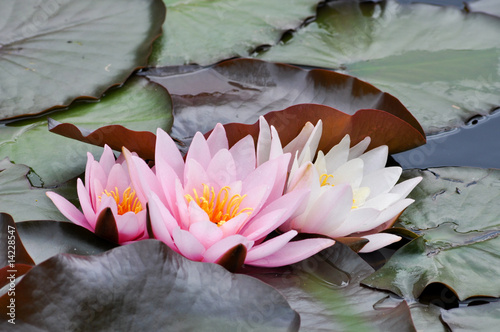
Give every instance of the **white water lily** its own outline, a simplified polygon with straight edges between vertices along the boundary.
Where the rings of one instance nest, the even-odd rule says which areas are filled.
[[[275,146],[272,151],[265,151],[261,160],[272,159],[281,152],[291,152],[295,157],[290,172],[286,192],[307,188],[311,190],[305,210],[302,214],[295,216],[280,227],[281,231],[297,230],[299,232],[325,235],[332,238],[350,237],[362,237],[370,240],[360,252],[370,252],[400,240],[399,236],[379,232],[391,226],[404,209],[414,201],[406,197],[421,180],[420,176],[397,184],[402,172],[401,167],[385,167],[388,155],[388,147],[384,145],[365,152],[370,143],[370,137],[366,138],[351,148],[348,134],[325,155],[322,150],[316,152],[322,133],[322,123],[320,119],[315,127],[308,122],[300,134],[291,142],[281,150]],[[271,132],[266,121],[261,117],[261,131],[276,135]]]

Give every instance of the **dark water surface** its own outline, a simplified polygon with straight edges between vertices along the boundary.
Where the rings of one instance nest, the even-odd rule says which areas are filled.
[[[464,126],[451,131],[435,135],[429,136],[426,145],[401,153],[392,156],[404,169],[449,166],[465,166],[487,168],[500,168],[500,108],[487,116],[478,116],[473,118]]]

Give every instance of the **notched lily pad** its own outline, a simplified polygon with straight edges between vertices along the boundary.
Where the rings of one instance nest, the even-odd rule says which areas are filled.
[[[4,119],[29,114],[37,114],[54,107],[68,105],[76,98],[81,96],[97,98],[110,86],[123,83],[135,69],[146,65],[153,41],[161,32],[161,25],[165,18],[165,5],[159,0],[128,0],[126,6],[120,6],[113,0],[82,0],[46,1],[16,0],[18,1],[1,1],[0,6],[0,51],[0,92],[0,118]]]
[[[297,331],[299,326],[299,316],[279,293],[271,287],[253,278],[243,275],[234,275],[218,265],[190,261],[174,252],[161,242],[154,240],[146,240],[116,248],[101,255],[84,257],[64,254],[55,256],[32,269],[16,286],[16,328],[35,326],[45,330],[144,330],[159,331],[168,326],[168,330],[222,330]],[[10,297],[4,295],[0,300],[3,321],[0,325],[4,329],[7,325],[5,311]]]
[[[121,151],[122,147],[125,147],[129,150],[135,152],[144,159],[154,159],[154,154],[156,135],[148,131],[134,131],[126,128],[120,125],[111,125],[102,127],[92,131],[67,123],[61,123],[49,118],[48,123],[49,131],[63,136],[87,143],[99,146],[103,146],[106,144],[114,150]]]
[[[99,102],[78,102],[73,104],[65,111],[50,113],[51,118],[57,121],[71,123],[90,130],[113,124],[119,124],[135,131],[150,131],[155,132],[158,127],[168,131],[172,124],[172,105],[170,96],[164,88],[143,77],[131,77],[122,87],[109,90]],[[44,186],[52,186],[68,180],[79,175],[84,171],[87,158],[87,152],[92,152],[97,159],[103,149],[91,145],[67,139],[49,132],[47,128],[47,121],[44,117],[30,120],[16,121],[8,124],[0,130],[0,155],[8,155],[12,161],[29,165],[39,176]],[[151,140],[151,135],[140,133],[133,137],[128,137],[128,131],[120,127],[111,126],[104,128],[89,136],[93,141],[103,145],[107,139],[110,143],[121,141],[132,146],[141,146]],[[115,138],[115,134],[123,135]],[[79,133],[70,128],[73,133]],[[117,150],[121,150],[120,144]],[[135,143],[131,141],[138,139]]]
[[[47,219],[58,220],[67,220],[65,218],[46,195],[47,189],[37,188],[33,187],[27,177],[27,175],[30,171],[29,167],[21,164],[14,164],[10,162],[8,158],[0,160],[0,212],[9,213],[16,221],[35,220]],[[55,188],[49,189],[71,199],[76,199],[76,189],[68,183]]]
[[[500,302],[495,302],[475,306],[463,307],[450,310],[441,310],[441,316],[444,322],[455,332],[478,331],[493,331],[500,323]]]
[[[202,65],[207,65],[236,56],[247,56],[259,45],[276,43],[285,31],[297,28],[308,17],[314,16],[318,0],[295,0],[292,4],[287,0],[274,0],[270,2],[266,0],[235,0],[231,1],[219,0],[206,1],[202,0],[164,0],[168,10],[168,17],[163,26],[164,35],[155,42],[153,53],[150,59],[151,65],[159,67],[195,63]]]
[[[410,112],[394,97],[381,91],[373,86],[354,77],[325,70],[307,70],[288,65],[249,59],[237,59],[220,63],[212,67],[188,73],[163,76],[161,71],[152,71],[148,78],[163,85],[169,90],[173,100],[175,121],[172,131],[172,136],[187,140],[197,131],[205,132],[210,130],[219,122],[224,124],[234,122],[250,124],[256,122],[259,116],[270,112],[284,109],[293,105],[308,103],[322,104],[352,115],[360,109],[378,109],[389,113],[414,127],[410,130],[424,136],[422,128]],[[374,126],[380,126],[376,121]],[[288,120],[295,120],[295,116]]]
[[[270,48],[258,57],[265,60],[337,69],[365,80],[398,97],[420,122],[428,134],[444,131],[461,125],[469,118],[477,114],[487,114],[500,105],[500,73],[497,69],[500,64],[500,18],[480,13],[467,13],[456,8],[435,6],[424,4],[399,4],[395,1],[366,2],[350,1],[331,1],[319,9],[315,21],[296,32],[293,37]]]
[[[348,133],[351,137],[351,141],[353,145],[358,143],[367,136],[371,137],[370,149],[382,145],[388,145],[390,153],[395,153],[407,150],[425,143],[425,136],[408,123],[393,115],[384,111],[369,109],[359,110],[352,116],[327,106],[314,104],[293,105],[285,110],[268,113],[264,116],[270,125],[274,126],[280,135],[280,139],[283,145],[288,143],[299,134],[303,127],[308,121],[314,124],[321,119],[325,129],[318,147],[319,150],[328,151]],[[240,139],[247,135],[252,135],[256,141],[260,130],[258,122],[251,125],[233,123],[224,125],[230,146],[234,144]]]
[[[423,180],[412,192],[409,196],[417,201],[408,207],[399,219],[401,225],[422,235],[409,243],[395,253],[385,266],[363,281],[368,286],[389,290],[408,299],[416,299],[429,284],[436,283],[443,284],[456,293],[460,301],[475,296],[500,296],[500,291],[497,284],[492,282],[500,272],[500,259],[498,255],[500,248],[500,211],[497,203],[500,196],[500,171],[468,168],[446,168],[404,172],[406,177],[423,176]]]

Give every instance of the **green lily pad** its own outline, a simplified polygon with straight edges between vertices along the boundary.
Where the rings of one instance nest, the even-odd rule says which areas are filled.
[[[111,90],[98,102],[79,102],[72,105],[68,110],[50,114],[50,117],[60,122],[69,122],[89,129],[93,129],[112,124],[120,124],[130,129],[141,131],[156,131],[158,126],[168,131],[172,124],[172,108],[170,95],[164,88],[141,77],[133,77],[122,87]],[[12,122],[0,129],[0,155],[8,156],[14,163],[23,163],[29,165],[40,178],[45,186],[49,186],[64,182],[84,172],[88,150],[92,153],[98,159],[102,150],[98,147],[73,140],[51,133],[47,129],[47,120],[42,118]]]
[[[0,212],[8,213],[17,221],[49,219],[56,220],[68,220],[59,211],[52,202],[46,195],[47,189],[37,188],[33,187],[27,177],[27,175],[30,171],[29,167],[19,164],[13,164],[6,158],[0,161]],[[68,183],[56,188],[49,189],[70,199],[76,199],[76,191],[74,183]]]
[[[423,176],[423,180],[409,196],[417,201],[408,207],[400,218],[400,225],[423,235],[410,242],[395,253],[385,266],[363,281],[368,286],[392,291],[408,299],[416,299],[427,286],[433,283],[440,283],[446,285],[462,300],[475,296],[500,296],[500,290],[494,281],[500,272],[500,258],[498,254],[500,250],[500,210],[497,203],[500,196],[500,170],[491,170],[468,168],[442,168],[423,171],[413,171],[405,172],[405,177]]]
[[[353,251],[338,241],[333,247],[326,249],[314,256],[298,263],[286,267],[275,269],[263,269],[249,270],[247,273],[271,285],[283,294],[290,304],[301,315],[301,329],[305,331],[415,331],[407,304],[403,301],[385,301],[389,297],[387,293],[365,288],[360,285],[360,280],[372,273],[373,269]],[[387,305],[380,305],[383,301]]]
[[[318,0],[275,0],[271,2],[264,0],[235,0],[231,1],[219,0],[208,1],[202,0],[164,0],[168,9],[167,18],[163,26],[164,35],[155,42],[153,48],[153,53],[150,58],[150,65],[157,66],[167,66],[194,63],[206,65],[236,56],[247,56],[258,46],[264,44],[275,44],[285,31],[296,28],[302,24],[305,19],[314,15]]]
[[[491,303],[448,310],[442,310],[442,320],[455,332],[478,331],[495,331],[500,323],[500,302],[493,302]]]
[[[233,275],[219,265],[190,261],[171,250],[164,244],[155,240],[146,240],[116,248],[96,256],[57,255],[32,268],[16,286],[15,295],[15,318],[16,328],[27,330],[34,326],[41,330],[54,331],[94,330],[135,331],[139,330],[152,331],[168,330],[177,331],[207,330],[214,331],[297,331],[300,323],[299,316],[279,293],[271,287],[253,278],[243,275]],[[6,294],[0,298],[2,316],[1,329],[5,330],[9,325],[6,316],[10,297]]]
[[[164,4],[159,0],[128,0],[126,6],[119,6],[115,0],[82,0],[46,1],[16,0],[18,1],[1,1],[0,6],[0,75],[0,119],[9,118],[29,114],[37,114],[56,106],[65,106],[78,97],[83,96],[97,98],[110,86],[123,83],[135,69],[146,65],[153,41],[160,34],[165,15]]]
[[[500,7],[498,1],[494,0],[477,0],[479,1],[470,2],[467,7],[470,11],[487,13],[491,15],[500,16]]]
[[[434,332],[448,332],[448,329],[445,327],[440,319],[441,312],[441,308],[432,304],[428,305],[423,305],[418,303],[414,303],[410,306],[410,310],[412,317],[412,319],[417,330],[417,331]]]
[[[318,10],[317,20],[296,32],[289,41],[282,42],[259,55],[260,59],[337,69],[372,83],[380,89],[397,96],[419,121],[428,135],[461,125],[470,117],[477,114],[487,114],[500,103],[500,73],[497,69],[500,65],[500,18],[478,13],[465,13],[454,7],[442,7],[423,4],[400,5],[393,1],[384,1],[377,3],[336,1],[328,3]]]

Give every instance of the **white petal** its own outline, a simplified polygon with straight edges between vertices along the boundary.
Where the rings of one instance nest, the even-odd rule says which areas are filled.
[[[327,173],[331,173],[339,167],[344,164],[348,161],[350,141],[350,136],[346,135],[343,139],[328,152],[325,156],[327,168]]]
[[[370,194],[368,199],[370,199],[384,193],[388,193],[394,186],[399,179],[399,178],[403,170],[399,167],[389,167],[380,169],[365,176],[362,181],[360,187],[370,187]]]
[[[370,241],[358,252],[363,253],[367,253],[372,252],[393,243],[397,242],[402,239],[401,238],[401,237],[391,234],[383,233],[377,233],[379,234],[375,234],[364,236],[362,237],[367,239]]]
[[[356,158],[357,158],[363,154],[364,152],[368,147],[371,141],[371,138],[369,137],[365,137],[363,140],[356,145],[350,149],[348,159],[349,160]]]
[[[388,145],[383,145],[369,151],[358,157],[364,161],[364,174],[366,175],[379,169],[384,168],[387,162],[388,154]]]

